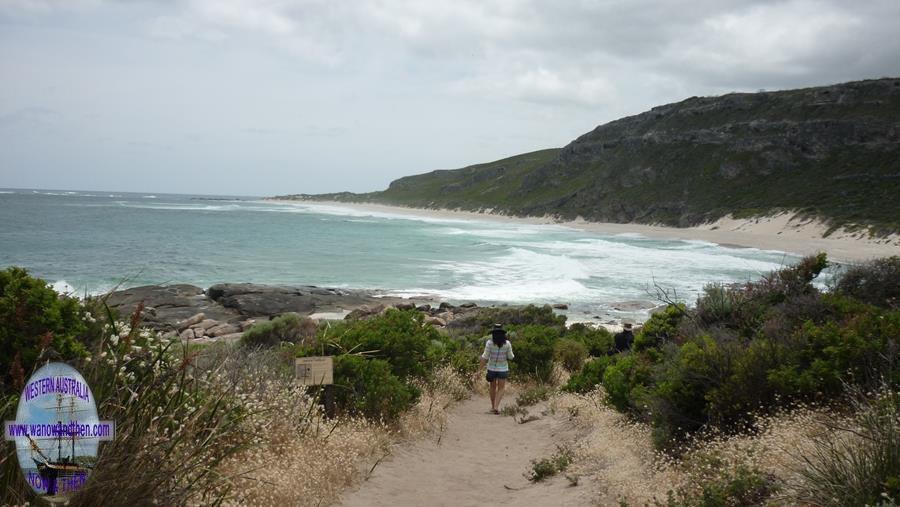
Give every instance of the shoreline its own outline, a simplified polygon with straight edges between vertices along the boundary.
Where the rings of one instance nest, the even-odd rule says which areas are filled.
[[[596,234],[637,234],[650,238],[659,239],[708,241],[722,246],[778,251],[801,256],[810,255],[823,251],[827,253],[830,260],[845,263],[858,263],[881,257],[900,255],[900,235],[894,234],[884,238],[870,238],[863,232],[855,232],[839,229],[827,237],[822,237],[829,227],[818,221],[798,217],[787,211],[772,216],[743,219],[735,219],[727,216],[714,222],[685,228],[631,223],[623,224],[586,221],[582,219],[563,221],[548,217],[515,217],[491,213],[489,209],[481,212],[443,209],[431,209],[369,203],[352,203],[336,201],[319,201],[264,199],[267,203],[348,208],[368,212],[417,217],[561,226]]]

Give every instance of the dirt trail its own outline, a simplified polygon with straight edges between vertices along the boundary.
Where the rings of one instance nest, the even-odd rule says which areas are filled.
[[[597,500],[586,485],[572,487],[566,477],[558,477],[534,484],[528,481],[524,474],[531,470],[531,460],[550,457],[557,449],[557,445],[569,442],[575,438],[575,431],[563,416],[546,415],[522,425],[513,417],[490,414],[488,397],[476,395],[454,407],[442,434],[396,448],[389,457],[377,465],[369,480],[343,498],[343,506],[386,506],[397,507],[431,505],[465,506],[476,505],[527,505],[531,507],[569,505],[591,505]],[[540,415],[542,406],[531,408],[530,413]],[[513,403],[514,398],[507,393],[508,403]]]

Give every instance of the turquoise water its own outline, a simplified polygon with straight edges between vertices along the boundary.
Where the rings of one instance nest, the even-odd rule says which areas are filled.
[[[204,287],[221,282],[245,282],[381,289],[400,295],[428,294],[453,301],[528,303],[569,303],[571,316],[632,316],[633,312],[616,312],[615,302],[652,299],[653,283],[675,290],[679,297],[691,302],[705,283],[747,281],[796,259],[781,252],[725,247],[706,242],[649,239],[635,234],[603,235],[556,226],[442,219],[363,211],[347,207],[310,204],[285,205],[244,198],[154,194],[6,189],[0,192],[0,266],[18,265],[60,287],[69,286],[79,293],[101,293],[117,285],[188,283]]]

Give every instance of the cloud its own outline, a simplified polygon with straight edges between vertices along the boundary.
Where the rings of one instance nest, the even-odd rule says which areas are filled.
[[[44,14],[56,11],[71,11],[96,7],[101,4],[101,0],[0,0],[0,14]]]
[[[53,123],[60,115],[59,111],[43,107],[25,107],[6,113],[0,114],[0,129],[20,130],[35,127],[47,126]]]

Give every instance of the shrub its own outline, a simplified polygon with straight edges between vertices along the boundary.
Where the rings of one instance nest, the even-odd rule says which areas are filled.
[[[670,507],[737,507],[762,505],[776,490],[774,481],[758,470],[743,466],[739,466],[732,470],[712,465],[710,469],[715,470],[711,477],[707,477],[695,484],[692,489],[683,489],[677,492],[669,492],[667,503],[656,505]]]
[[[532,325],[515,329],[516,338],[512,340],[513,351],[516,358],[511,362],[511,373],[519,377],[528,378],[544,383],[551,383],[553,376],[554,345],[559,336],[559,331],[556,327],[536,326]]]
[[[616,360],[605,369],[602,382],[607,394],[607,401],[617,409],[621,411],[642,412],[646,402],[648,386],[651,385],[652,364],[644,355],[628,354],[620,354]]]
[[[342,355],[336,357],[334,367],[335,399],[336,405],[344,412],[377,419],[393,420],[415,403],[421,393],[415,386],[405,383],[392,373],[391,365],[386,361],[379,359],[369,359],[356,355]]]
[[[634,344],[634,351],[640,351],[652,348],[658,348],[663,344],[674,340],[677,334],[678,327],[686,314],[686,306],[682,304],[670,304],[663,311],[654,313],[649,320],[645,322],[635,339]]]
[[[581,323],[576,323],[569,327],[565,333],[564,337],[583,343],[587,348],[588,352],[591,356],[598,357],[607,355],[613,348],[613,337],[607,330],[601,327],[593,328]]]
[[[814,446],[811,452],[803,457],[804,461],[798,471],[804,480],[796,500],[813,505],[831,506],[858,505],[895,505],[900,498],[900,393],[885,385],[874,398],[869,399],[860,392],[855,392],[851,405],[854,416],[848,425],[829,424],[832,431],[824,432],[814,438]]]
[[[554,347],[554,352],[556,360],[562,363],[563,367],[570,372],[579,372],[588,356],[588,348],[581,342],[569,338],[565,338],[557,341]]]
[[[528,480],[534,482],[539,482],[545,479],[553,476],[567,469],[573,460],[573,453],[568,447],[558,447],[556,452],[553,456],[539,460],[532,461],[532,470]]]
[[[448,328],[453,335],[476,335],[481,336],[488,333],[495,322],[507,326],[522,326],[531,325],[553,327],[562,330],[565,325],[566,317],[555,313],[550,305],[539,306],[529,305],[524,307],[501,307],[481,308],[474,312],[457,317],[448,323]]]
[[[388,309],[385,313],[367,320],[346,321],[320,332],[319,341],[323,343],[328,342],[329,335],[335,337],[331,353],[339,353],[343,351],[365,353],[370,356],[382,359],[390,365],[392,373],[402,379],[425,376],[435,365],[434,361],[440,358],[433,353],[434,342],[441,342],[445,339],[431,326],[424,323],[423,315],[415,310],[402,311],[395,309]]]
[[[900,308],[900,256],[893,256],[888,258],[877,259],[862,265],[851,267],[837,280],[835,287],[836,292],[844,294],[867,303],[887,308],[895,309]]]
[[[564,391],[583,394],[592,390],[602,382],[605,371],[612,364],[620,357],[624,356],[615,355],[613,356],[605,356],[593,358],[587,361],[583,366],[580,372],[573,374],[563,388]]]
[[[309,325],[310,319],[302,318],[296,313],[287,313],[268,321],[255,324],[242,335],[241,341],[244,345],[258,347],[270,347],[277,346],[283,342],[296,343],[302,340],[309,332]]]
[[[532,406],[549,398],[553,391],[549,386],[537,386],[528,389],[518,395],[516,399],[516,405],[520,407]]]
[[[32,277],[23,268],[11,267],[0,272],[0,377],[3,391],[16,392],[32,371],[39,356],[44,350],[51,348],[65,360],[86,356],[83,334],[88,328],[88,324],[84,321],[85,311],[77,299],[58,295],[44,280]]]

